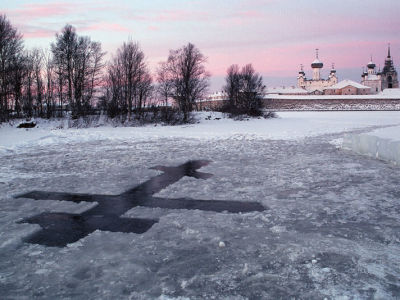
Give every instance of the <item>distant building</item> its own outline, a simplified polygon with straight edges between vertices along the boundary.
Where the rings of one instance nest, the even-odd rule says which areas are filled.
[[[381,74],[379,71],[377,74],[376,70],[375,72],[376,66],[373,62],[371,56],[371,60],[367,65],[367,71],[363,71],[362,77],[361,84],[367,86],[371,87],[371,92],[372,94],[376,94],[382,91],[382,79]]]
[[[196,101],[197,107],[200,110],[218,110],[222,108],[228,101],[228,95],[225,91],[222,91],[218,92],[214,92],[213,94],[209,94],[205,99],[199,100]]]
[[[265,92],[266,95],[270,94],[285,95],[307,95],[309,92],[307,90],[293,86],[287,87],[283,86],[281,87],[277,87],[267,88]]]
[[[224,91],[218,91],[208,95],[206,98],[206,100],[210,101],[214,101],[227,100],[228,98],[228,94]]]
[[[393,60],[391,57],[390,50],[390,46],[389,44],[388,51],[388,55],[386,59],[385,60],[385,65],[382,71],[381,78],[382,76],[382,90],[385,89],[390,88],[388,89],[395,88],[399,88],[399,84],[397,74],[397,72],[394,67]]]
[[[367,95],[371,94],[371,87],[363,85],[359,83],[349,80],[344,80],[330,87],[325,89],[325,95]]]
[[[375,72],[376,66],[371,59],[367,66],[367,71],[363,72],[362,77],[361,84],[371,87],[371,92],[374,94],[378,93],[384,90],[384,89],[399,88],[398,78],[396,68],[395,70],[393,60],[390,51],[390,44],[388,50],[388,55],[385,61],[384,67],[382,71]]]
[[[338,83],[338,79],[336,75],[336,71],[333,65],[329,75],[328,79],[321,79],[321,70],[323,67],[323,63],[319,60],[318,53],[318,49],[316,49],[316,59],[312,62],[311,66],[313,73],[313,79],[307,79],[302,65],[297,80],[297,87],[299,88],[306,89],[309,93],[316,94],[323,94],[324,89],[334,85]]]

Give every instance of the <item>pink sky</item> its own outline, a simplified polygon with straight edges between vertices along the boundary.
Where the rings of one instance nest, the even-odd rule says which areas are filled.
[[[355,0],[351,1],[339,0],[234,0],[226,1],[194,0],[104,1],[28,1],[14,0],[2,5],[1,12],[6,14],[12,23],[24,34],[26,48],[39,47],[48,48],[55,38],[55,34],[67,23],[77,27],[78,34],[90,36],[93,40],[100,41],[110,57],[122,43],[130,38],[139,41],[153,70],[161,60],[165,60],[170,49],[176,49],[189,42],[195,43],[208,58],[207,68],[212,74],[212,90],[220,89],[226,69],[232,64],[240,64],[253,63],[257,71],[264,75],[267,86],[295,84],[297,74],[300,64],[304,64],[306,73],[310,74],[310,64],[314,57],[316,48],[320,48],[320,58],[324,62],[326,74],[333,62],[337,67],[339,79],[347,78],[359,81],[362,68],[367,64],[371,54],[377,65],[383,65],[387,50],[387,43],[391,42],[392,54],[396,67],[400,64],[400,37],[398,33],[400,26],[400,0]]]

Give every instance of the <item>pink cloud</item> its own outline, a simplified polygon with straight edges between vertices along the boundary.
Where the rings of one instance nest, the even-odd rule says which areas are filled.
[[[147,27],[148,30],[153,31],[158,31],[160,28],[159,27],[150,25],[150,26]]]
[[[23,35],[26,38],[45,38],[54,37],[56,33],[55,31],[43,29],[37,29],[33,31],[25,31]]]
[[[156,15],[155,14],[155,19],[159,21],[173,21],[194,20],[198,20],[202,19],[203,20],[208,18],[208,14],[204,12],[195,11],[175,10],[165,10],[160,13]]]
[[[32,39],[41,38],[47,38],[54,37],[56,33],[56,31],[51,29],[46,28],[42,26],[24,25],[20,24],[16,24],[16,26],[23,35],[24,38]]]
[[[51,17],[57,16],[64,15],[74,12],[74,8],[71,3],[63,2],[52,2],[54,3],[42,4],[25,4],[20,8],[13,10],[9,12],[14,18],[23,19],[24,21],[29,20],[40,18]]]
[[[99,23],[94,24],[84,27],[80,28],[80,30],[85,31],[103,31],[122,32],[128,32],[132,31],[128,28],[117,23],[111,23],[101,22]]]
[[[170,22],[191,21],[200,21],[209,19],[210,17],[209,13],[200,11],[182,10],[154,10],[152,11],[146,11],[146,13],[129,15],[128,19],[139,21],[165,22]]]

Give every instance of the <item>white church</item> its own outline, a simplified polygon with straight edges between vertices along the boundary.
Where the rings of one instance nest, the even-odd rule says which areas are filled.
[[[371,61],[367,65],[367,70],[363,71],[361,83],[359,83],[349,80],[345,80],[338,82],[336,71],[333,64],[328,78],[326,79],[321,78],[321,69],[323,68],[323,64],[318,55],[318,49],[316,49],[316,57],[311,66],[313,75],[312,79],[307,79],[302,65],[297,78],[297,87],[306,90],[308,94],[324,95],[358,95],[377,94],[385,89],[398,88],[399,84],[396,70],[390,52],[390,44],[388,48],[388,53],[383,70],[376,71],[376,66],[371,57]]]
[[[328,79],[321,79],[321,70],[323,67],[323,62],[319,58],[318,49],[316,49],[316,59],[312,62],[311,66],[313,75],[312,79],[307,79],[302,65],[297,80],[297,87],[307,90],[311,94],[323,94],[325,89],[334,85],[338,83],[338,79],[336,75],[336,71],[333,64]]]

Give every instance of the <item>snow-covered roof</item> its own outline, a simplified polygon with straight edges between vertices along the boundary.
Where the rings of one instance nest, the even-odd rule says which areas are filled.
[[[332,86],[327,88],[328,89],[340,89],[344,88],[348,86],[352,86],[357,88],[358,89],[370,89],[370,87],[366,86],[351,80],[344,80]]]
[[[374,100],[387,99],[400,100],[400,90],[396,88],[397,92],[389,93],[384,93],[364,95],[312,95],[314,94],[308,95],[285,95],[269,94],[264,96],[264,99],[273,99],[296,100],[336,100],[353,99]]]
[[[293,86],[288,87],[282,86],[278,86],[280,87],[276,87],[268,88],[266,90],[266,94],[308,94],[307,90],[306,90],[302,88],[298,88]]]
[[[398,96],[400,99],[400,88],[393,88],[391,89],[385,89],[378,95],[393,96]]]
[[[215,96],[225,96],[228,94],[224,91],[217,91],[213,93],[208,95],[208,97]]]

